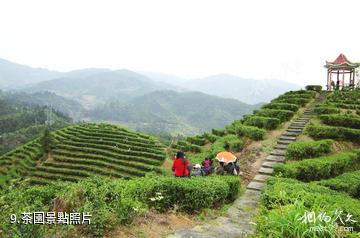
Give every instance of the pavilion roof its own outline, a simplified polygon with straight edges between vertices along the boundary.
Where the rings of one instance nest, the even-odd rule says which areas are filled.
[[[337,68],[342,69],[351,68],[355,68],[360,66],[360,63],[353,63],[349,61],[345,55],[341,53],[336,59],[336,60],[332,62],[328,61],[326,61],[326,65],[323,67],[330,68]]]

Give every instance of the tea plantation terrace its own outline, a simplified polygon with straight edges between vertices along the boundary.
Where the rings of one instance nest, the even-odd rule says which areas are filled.
[[[150,136],[133,132],[117,126],[105,124],[82,124],[72,126],[53,132],[50,137],[51,143],[51,150],[49,154],[44,156],[43,155],[39,140],[33,142],[5,155],[0,158],[0,164],[14,165],[19,164],[14,168],[21,174],[30,176],[33,183],[44,184],[58,180],[69,181],[74,182],[86,177],[93,175],[101,175],[128,179],[130,178],[143,176],[148,172],[153,171],[157,171],[165,158],[164,149],[156,139]]]

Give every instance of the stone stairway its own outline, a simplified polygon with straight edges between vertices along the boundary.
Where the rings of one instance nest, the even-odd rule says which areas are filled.
[[[306,125],[314,115],[313,111],[316,104],[317,104],[324,100],[326,94],[320,94],[313,103],[308,106],[300,117],[291,123],[283,134],[278,138],[277,143],[274,149],[262,164],[258,172],[253,179],[248,185],[243,195],[235,201],[233,205],[229,209],[226,217],[218,217],[215,221],[205,225],[197,226],[189,230],[178,230],[173,234],[167,237],[172,238],[230,238],[245,237],[250,234],[253,234],[256,228],[254,221],[255,216],[258,214],[258,207],[260,200],[262,190],[265,186],[266,180],[274,173],[273,166],[280,163],[284,163],[285,159],[285,152],[288,145],[296,140],[297,136],[302,133]]]

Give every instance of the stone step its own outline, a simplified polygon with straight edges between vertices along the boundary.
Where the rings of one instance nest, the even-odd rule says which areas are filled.
[[[288,129],[298,129],[302,130],[306,127],[304,126],[289,126]]]
[[[293,142],[293,140],[289,140],[279,139],[277,142],[278,144],[287,145]]]
[[[266,161],[270,161],[275,162],[273,161],[279,162],[283,162],[285,161],[285,157],[283,156],[278,156],[270,155],[266,157]]]
[[[288,146],[288,144],[278,144],[273,148],[278,149],[285,149],[286,150]]]
[[[256,174],[256,175],[253,179],[253,181],[261,182],[265,182],[270,176],[261,174]]]
[[[297,136],[302,132],[287,132],[289,131],[285,132],[281,135],[286,136]]]
[[[277,150],[273,150],[270,154],[270,155],[283,156],[285,155],[285,151],[287,150],[275,149]]]
[[[262,174],[269,175],[273,174],[274,170],[272,168],[268,168],[262,167],[259,169],[259,173]]]
[[[296,137],[294,136],[282,136],[278,139],[282,140],[286,140],[295,141],[296,139]]]
[[[252,181],[247,185],[247,189],[260,191],[264,188],[265,184],[266,183],[260,182]]]
[[[275,165],[281,163],[281,162],[270,161],[267,161],[263,162],[262,166],[266,168],[273,168],[274,166]]]
[[[308,119],[298,119],[293,122],[297,123],[298,122],[302,123],[306,123],[310,120]]]
[[[297,126],[301,126],[306,125],[306,122],[293,122],[289,125],[291,126],[295,126],[293,125]]]
[[[300,129],[291,129],[289,128],[285,131],[290,132],[298,132],[300,133],[304,130]]]

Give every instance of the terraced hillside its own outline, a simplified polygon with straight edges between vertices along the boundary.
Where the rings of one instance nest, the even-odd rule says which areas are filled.
[[[360,89],[350,91],[337,91],[328,93],[325,101],[314,108],[315,116],[302,134],[298,137],[298,141],[290,143],[286,150],[285,157],[285,164],[277,164],[274,168],[275,177],[270,178],[262,194],[262,208],[257,220],[257,226],[256,237],[359,237],[360,233],[360,179],[359,175],[360,169],[360,118],[359,114],[360,96]],[[312,213],[316,217],[310,222],[303,221],[305,214]],[[326,215],[325,221],[319,214]]]
[[[316,96],[316,91],[299,90],[297,91],[291,91],[287,92],[275,99],[258,110],[254,110],[253,114],[245,115],[242,119],[236,120],[232,123],[228,125],[223,129],[214,129],[210,132],[180,140],[171,145],[173,152],[180,149],[186,152],[191,163],[199,163],[206,158],[214,158],[218,152],[226,150],[235,153],[241,152],[245,147],[253,141],[259,141],[267,139],[267,132],[282,128],[286,122],[290,121],[292,118],[297,117],[303,107],[313,101]]]
[[[117,126],[105,124],[81,124],[64,128],[51,133],[51,150],[49,154],[44,155],[42,147],[39,139],[31,142],[23,146],[0,157],[1,171],[4,181],[16,176],[14,175],[30,176],[33,183],[45,184],[56,180],[73,181],[77,181],[83,178],[93,175],[100,175],[121,178],[130,178],[142,176],[151,171],[157,171],[159,166],[164,159],[164,154],[163,149],[157,140],[147,135],[133,132]]]

